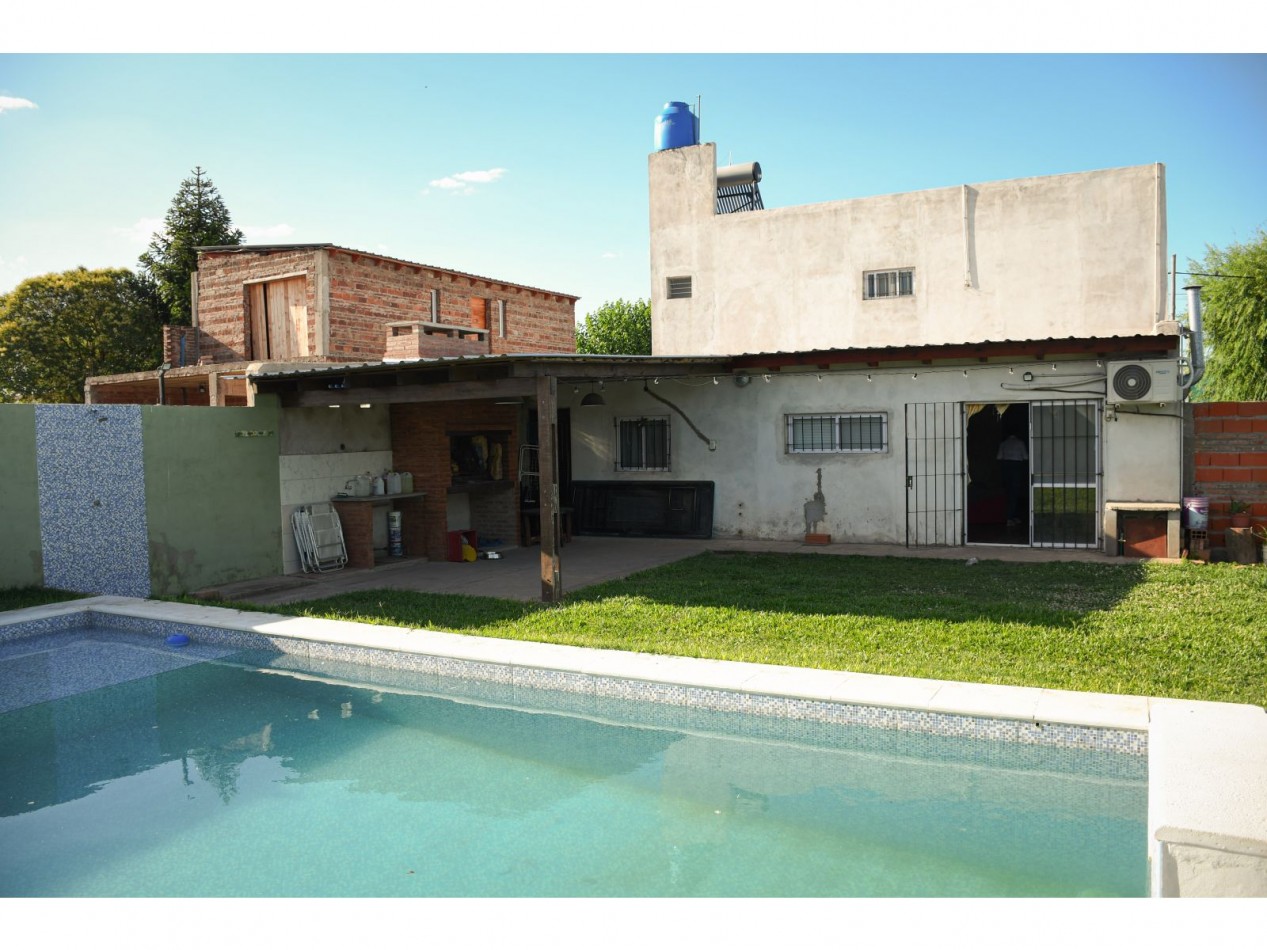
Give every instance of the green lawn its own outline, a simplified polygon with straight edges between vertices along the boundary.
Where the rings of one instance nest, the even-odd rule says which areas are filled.
[[[681,655],[953,680],[1267,704],[1267,569],[1226,564],[1076,563],[1021,564],[1004,562],[810,555],[708,553],[578,592],[556,607],[489,598],[379,590],[266,608],[275,612],[453,631],[475,635]],[[11,592],[0,592],[0,610],[27,605]]]
[[[275,608],[278,612],[453,631],[477,635],[691,656],[886,674],[1115,693],[1155,695],[1267,705],[1267,570],[1230,565],[1049,563],[1043,564],[847,556],[709,553],[578,592],[557,607],[464,596],[371,591]]]

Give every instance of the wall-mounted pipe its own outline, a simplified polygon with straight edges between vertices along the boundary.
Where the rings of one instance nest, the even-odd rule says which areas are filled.
[[[717,443],[704,434],[686,414],[681,408],[669,400],[650,390],[644,379],[643,392],[669,407],[679,414],[696,436],[708,447],[709,451],[716,451]]]
[[[165,362],[160,365],[158,372],[158,405],[165,405],[165,373],[172,368],[170,362]]]
[[[1189,328],[1189,346],[1190,368],[1188,379],[1181,385],[1186,395],[1201,379],[1205,371],[1205,361],[1200,290],[1202,285],[1187,285],[1184,289],[1188,296]]]

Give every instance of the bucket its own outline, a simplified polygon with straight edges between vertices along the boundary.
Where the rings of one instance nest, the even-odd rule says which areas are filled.
[[[1184,497],[1183,502],[1183,510],[1185,525],[1189,530],[1203,531],[1208,529],[1209,503],[1208,497]]]

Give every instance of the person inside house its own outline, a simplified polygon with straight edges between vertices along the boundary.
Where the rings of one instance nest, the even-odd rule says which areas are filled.
[[[1001,442],[997,455],[1000,465],[1006,497],[1006,508],[1007,528],[1017,528],[1022,525],[1026,491],[1029,473],[1028,456],[1026,446],[1016,433],[1012,432]]]

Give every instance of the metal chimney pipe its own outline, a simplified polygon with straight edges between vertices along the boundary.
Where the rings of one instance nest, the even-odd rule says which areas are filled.
[[[1187,285],[1184,289],[1188,297],[1189,331],[1189,346],[1191,366],[1189,377],[1182,387],[1186,395],[1200,380],[1205,372],[1205,364],[1202,317],[1200,292],[1202,285]]]

